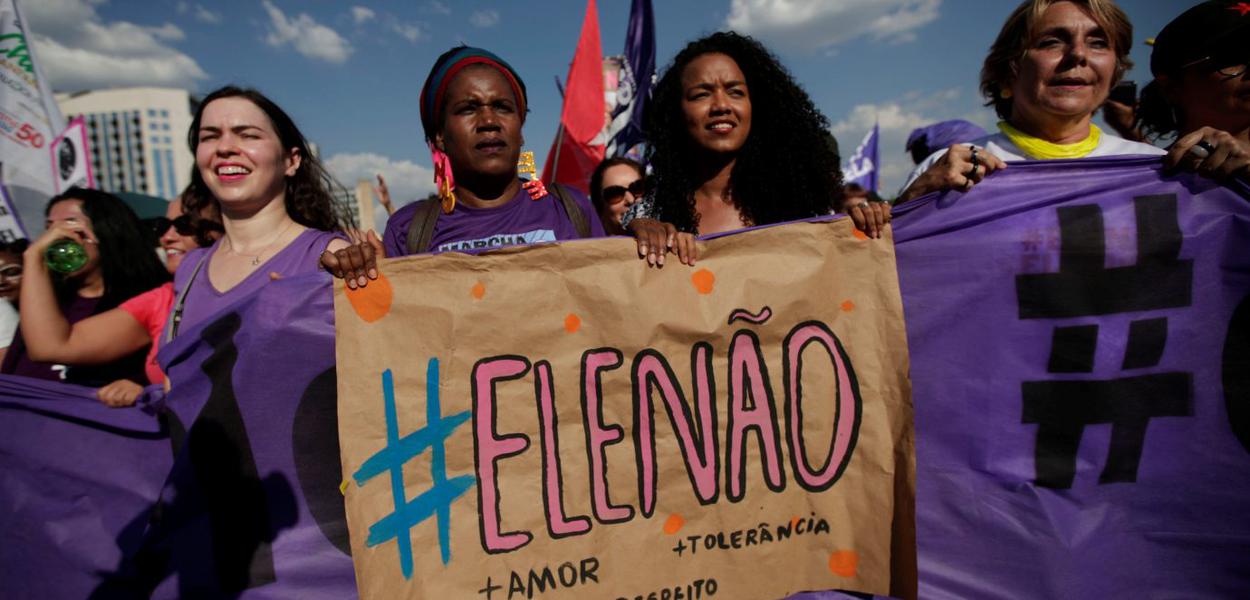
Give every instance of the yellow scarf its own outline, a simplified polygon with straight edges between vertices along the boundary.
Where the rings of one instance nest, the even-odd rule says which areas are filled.
[[[1035,159],[1057,159],[1080,158],[1087,156],[1098,146],[1101,138],[1101,130],[1094,124],[1090,123],[1090,134],[1085,140],[1071,144],[1055,144],[1020,131],[1004,121],[1000,121],[997,128],[1028,156]]]

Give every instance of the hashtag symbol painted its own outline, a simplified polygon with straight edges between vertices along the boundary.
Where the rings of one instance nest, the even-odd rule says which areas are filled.
[[[362,485],[370,479],[385,472],[390,474],[395,510],[369,527],[366,545],[372,547],[393,539],[397,541],[402,572],[406,579],[411,579],[413,567],[410,529],[433,516],[437,517],[438,539],[443,563],[447,564],[451,557],[449,537],[451,504],[474,484],[474,476],[462,476],[446,479],[445,440],[471,416],[468,410],[445,418],[441,415],[439,396],[439,364],[437,358],[430,358],[427,369],[426,392],[427,426],[400,439],[392,373],[388,368],[382,375],[388,445],[364,462],[353,476],[357,485]],[[431,449],[431,487],[411,501],[407,500],[402,469],[406,463],[426,450]]]

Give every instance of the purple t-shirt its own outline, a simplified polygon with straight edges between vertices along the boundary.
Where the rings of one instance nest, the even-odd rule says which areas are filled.
[[[14,338],[6,353],[0,372],[9,374],[53,381],[63,381],[93,387],[98,387],[122,379],[128,379],[145,386],[148,381],[143,370],[144,357],[148,351],[147,347],[115,361],[101,365],[90,365],[70,366],[34,361],[28,355],[24,340],[19,332]],[[86,298],[75,295],[67,301],[60,304],[60,308],[67,322],[72,324],[94,315],[99,307],[100,298]]]
[[[199,261],[204,258],[203,266],[195,277],[185,299],[179,331],[185,331],[221,311],[230,305],[258,290],[271,280],[270,274],[275,272],[282,276],[291,276],[318,270],[320,266],[320,257],[331,240],[342,235],[307,228],[285,247],[259,266],[256,270],[228,291],[219,291],[212,285],[208,273],[213,254],[221,244],[220,240],[210,247],[191,250],[184,258],[175,275],[174,282],[175,298],[186,286]]]
[[[438,214],[431,240],[431,249],[435,252],[453,251],[476,252],[507,246],[575,239],[579,236],[562,203],[550,193],[537,200],[532,199],[523,187],[508,203],[492,208],[474,208],[459,203],[451,214]],[[407,236],[418,203],[412,203],[399,209],[389,218],[384,235],[383,243],[388,258],[408,255]],[[587,196],[565,186],[564,191],[570,194],[581,208],[590,225],[591,237],[604,237],[605,231]]]

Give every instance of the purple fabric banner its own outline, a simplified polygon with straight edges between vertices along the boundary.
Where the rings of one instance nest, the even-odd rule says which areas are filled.
[[[910,348],[916,424],[918,550],[921,598],[1238,597],[1250,589],[1250,197],[1243,183],[1231,189],[1192,174],[1164,175],[1156,158],[1013,163],[966,194],[954,192],[922,199],[896,210],[895,236]]]
[[[139,544],[151,508],[172,463],[169,436],[154,416],[152,404],[160,398],[159,388],[150,388],[134,408],[110,409],[95,398],[95,389],[15,376],[0,376],[0,533],[0,598],[29,598],[52,599],[89,597]]]
[[[248,598],[342,599],[356,596],[341,494],[338,446],[332,300],[327,273],[315,273],[271,282],[256,293],[207,320],[203,326],[185,329],[159,353],[161,362],[174,386],[167,403],[173,414],[170,427],[177,456],[164,490],[159,513],[146,535],[144,547],[125,574],[125,592],[162,598],[197,596]]]
[[[0,546],[0,598],[188,598],[193,597],[339,599],[356,597],[340,486],[332,299],[326,273],[277,280],[208,320],[204,326],[186,329],[159,354],[174,389],[166,399],[156,389],[134,409],[108,409],[96,400],[92,389],[14,377],[0,377],[0,523],[6,539]]]

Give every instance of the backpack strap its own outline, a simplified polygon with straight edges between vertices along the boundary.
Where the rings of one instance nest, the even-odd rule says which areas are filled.
[[[408,229],[406,240],[407,253],[410,255],[428,252],[432,239],[435,223],[439,215],[440,203],[435,200],[420,200],[416,205],[413,216]]]
[[[591,235],[591,227],[587,216],[580,205],[576,201],[572,195],[561,184],[553,183],[548,189],[560,202],[569,218],[577,233],[579,238],[589,238]]]
[[[212,251],[203,254],[197,262],[183,289],[179,291],[167,319],[164,329],[164,340],[163,345],[172,341],[176,336],[182,320],[182,316],[185,306],[186,298],[196,278],[207,261]]]

